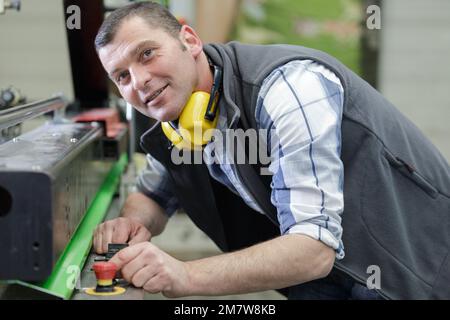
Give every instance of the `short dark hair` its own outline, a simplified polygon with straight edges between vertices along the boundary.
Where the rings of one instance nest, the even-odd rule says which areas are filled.
[[[95,47],[97,51],[111,42],[114,38],[121,23],[125,20],[136,16],[144,19],[151,27],[160,28],[164,30],[174,37],[177,38],[182,26],[176,18],[163,6],[154,2],[138,2],[119,8],[108,15],[102,24],[95,38]]]

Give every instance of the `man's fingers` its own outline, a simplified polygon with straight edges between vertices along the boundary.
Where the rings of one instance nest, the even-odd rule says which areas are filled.
[[[142,242],[150,241],[151,235],[147,228],[143,227],[142,227],[140,228],[139,228],[135,236],[132,237],[128,243],[131,245],[136,244]]]
[[[146,292],[153,293],[159,293],[163,291],[163,284],[160,277],[157,275],[154,276],[148,279],[148,281],[144,284],[143,288]]]
[[[112,242],[112,240],[114,229],[114,222],[108,221],[103,225],[105,225],[104,230],[102,236],[102,250],[105,254],[108,250],[108,244]]]
[[[131,229],[128,223],[120,222],[118,222],[115,226],[114,231],[112,237],[112,243],[126,243],[129,238]]]
[[[147,266],[135,272],[135,273],[132,278],[129,282],[133,284],[135,287],[139,288],[143,288],[146,283],[151,279],[155,277],[157,273],[156,272],[154,267],[150,266]]]
[[[118,271],[119,270],[127,264],[134,259],[142,252],[145,247],[146,243],[140,243],[135,245],[127,247],[121,250],[112,257],[112,258],[108,261],[114,263],[117,267]]]
[[[104,253],[102,247],[102,232],[99,230],[98,230],[94,239],[95,243],[94,242],[94,247],[97,254],[100,254]]]
[[[146,269],[147,269],[146,265],[147,265],[146,261],[142,257],[142,255],[138,255],[135,259],[131,260],[129,263],[122,267],[121,271],[123,278],[129,282],[134,284],[136,287],[140,287],[146,282],[144,281],[139,284],[138,282],[138,284],[134,282],[134,278],[136,275],[138,273],[145,268]]]
[[[97,254],[104,254],[108,252],[108,244],[113,243],[128,243],[132,245],[142,242],[145,242],[149,240],[151,236],[150,232],[143,226],[137,223],[133,224],[132,220],[121,217],[113,220],[107,221],[99,225],[94,232],[93,241],[94,249]]]

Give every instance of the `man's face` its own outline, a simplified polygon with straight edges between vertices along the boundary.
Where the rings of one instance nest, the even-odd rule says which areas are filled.
[[[134,17],[122,22],[112,42],[99,50],[99,57],[105,69],[118,88],[124,99],[135,107],[140,112],[152,118],[163,121],[168,121],[177,119],[188,99],[198,83],[198,72],[196,68],[196,58],[198,54],[198,42],[195,46],[188,39],[193,36],[183,27],[178,40],[162,29],[149,26],[142,18]]]

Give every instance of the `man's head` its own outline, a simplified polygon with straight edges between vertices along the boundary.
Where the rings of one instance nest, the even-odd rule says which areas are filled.
[[[202,49],[202,43],[193,29],[186,25],[182,26],[163,6],[155,3],[135,3],[119,9],[111,13],[105,20],[99,30],[95,40],[95,45],[100,59],[106,71],[118,88],[123,97],[145,115],[163,121],[173,120],[177,118],[189,97],[194,90],[207,90],[211,76],[208,70],[206,57]]]

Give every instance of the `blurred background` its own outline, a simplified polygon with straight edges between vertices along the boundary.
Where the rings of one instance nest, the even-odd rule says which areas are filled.
[[[223,42],[235,40],[251,43],[287,43],[308,46],[325,51],[336,57],[373,85],[424,131],[446,157],[450,159],[450,127],[448,123],[450,106],[450,62],[450,1],[443,0],[228,0],[173,0],[164,2],[178,18],[194,27],[205,42]],[[72,81],[80,66],[72,64],[70,55],[86,55],[91,43],[83,41],[84,48],[69,48],[67,38],[83,30],[93,17],[83,10],[86,0],[72,1],[42,0],[21,0],[21,11],[9,10],[0,16],[0,90],[12,86],[18,89],[30,100],[45,98],[57,92],[62,92],[71,100],[79,100],[80,96],[73,92],[81,85]],[[81,9],[81,30],[67,30],[65,9],[72,4],[78,4]],[[365,12],[373,3],[381,8],[380,29],[369,30],[365,24],[372,14]],[[129,2],[122,0],[104,0],[105,8],[114,8]],[[86,79],[98,79],[99,75],[92,73]],[[89,35],[82,40],[94,37],[94,30]]]
[[[375,87],[421,129],[438,148],[446,158],[450,160],[450,0],[206,0],[171,0],[162,2],[182,21],[193,26],[205,42],[226,42],[232,40],[258,44],[285,43],[302,45],[322,50],[334,56]],[[0,14],[0,89],[3,95],[8,90],[22,97],[24,101],[32,101],[49,97],[58,92],[63,92],[70,102],[69,110],[76,111],[105,106],[115,107],[125,114],[125,105],[101,69],[93,47],[93,39],[106,11],[128,4],[130,1],[98,0],[61,1],[53,0],[22,0],[20,11],[9,9]],[[190,259],[218,253],[216,246],[194,227],[184,215],[180,214],[173,218],[166,233],[153,241],[181,259]],[[81,29],[66,29],[67,9],[72,4],[81,8]],[[152,121],[135,113],[136,141],[142,132],[149,128]],[[242,296],[248,298],[278,299],[282,297],[273,291],[259,294]],[[135,155],[137,171],[143,167],[145,161],[143,155]],[[375,18],[379,28],[369,29],[368,24]],[[373,5],[380,9],[379,16],[374,16],[377,12],[366,10]],[[24,124],[24,131],[36,125],[35,123]]]

